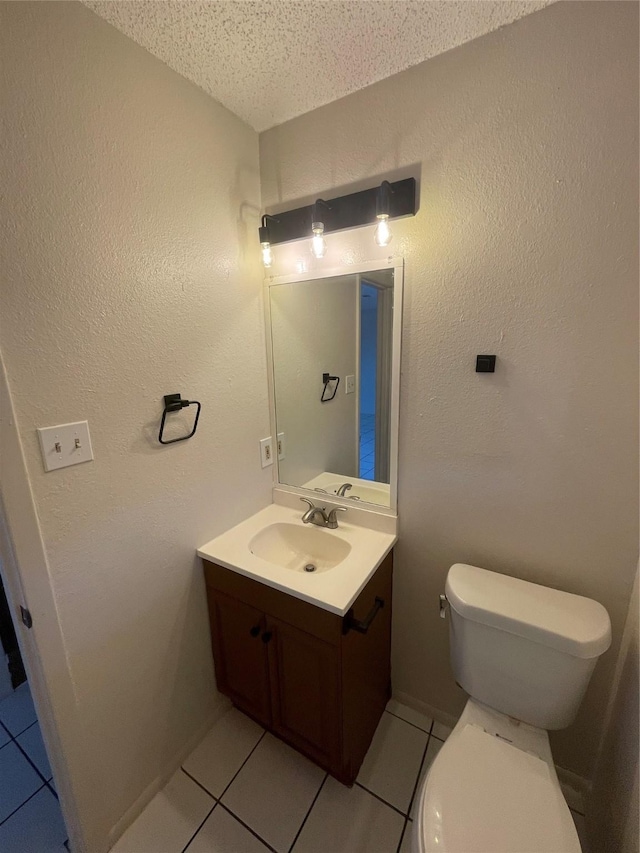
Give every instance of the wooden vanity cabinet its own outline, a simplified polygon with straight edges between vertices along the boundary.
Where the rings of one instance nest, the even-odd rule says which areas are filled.
[[[390,653],[392,598],[392,553],[388,554],[344,618],[206,560],[204,566],[217,685],[220,692],[228,696],[238,708],[331,773],[344,784],[353,784],[390,695]],[[365,634],[358,630],[371,614],[375,613]]]

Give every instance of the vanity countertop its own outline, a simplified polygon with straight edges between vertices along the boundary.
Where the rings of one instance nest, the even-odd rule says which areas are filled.
[[[296,509],[273,503],[196,550],[200,557],[258,581],[341,616],[345,615],[376,570],[397,541],[396,534],[382,532],[348,522],[348,512],[338,516],[339,527],[333,530],[304,524],[301,520],[304,508]],[[254,553],[255,538],[261,536],[267,531],[283,530],[304,544],[306,539],[322,548],[324,535],[333,538],[327,543],[349,551],[333,568],[324,568],[312,573],[279,565]],[[298,558],[303,562],[306,557],[303,545]]]

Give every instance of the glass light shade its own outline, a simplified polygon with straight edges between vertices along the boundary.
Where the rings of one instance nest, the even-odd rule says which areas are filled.
[[[323,258],[326,252],[326,242],[323,235],[324,233],[324,226],[322,222],[314,222],[312,225],[312,229],[313,235],[311,247],[311,253],[318,259]]]
[[[273,257],[271,247],[269,242],[261,242],[262,254],[262,259],[264,267],[267,268],[271,267],[273,262]]]
[[[386,247],[391,241],[392,235],[388,220],[389,219],[388,215],[383,214],[378,216],[378,223],[374,231],[374,239],[377,245],[381,247]]]

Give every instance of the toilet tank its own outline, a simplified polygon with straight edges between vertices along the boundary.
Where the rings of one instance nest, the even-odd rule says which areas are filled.
[[[457,683],[475,699],[503,713],[537,727],[549,730],[563,729],[573,721],[582,700],[598,657],[610,647],[611,629],[608,613],[602,605],[592,600],[465,564],[456,564],[448,571],[446,593],[450,608],[451,661]]]

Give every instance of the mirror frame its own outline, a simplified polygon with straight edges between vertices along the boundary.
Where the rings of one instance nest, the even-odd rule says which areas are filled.
[[[353,275],[391,268],[394,273],[394,305],[392,335],[391,388],[389,436],[390,454],[390,506],[364,501],[357,501],[357,508],[395,517],[398,513],[397,493],[400,377],[404,291],[404,258],[394,256],[383,259],[322,269],[316,269],[298,273],[265,277],[263,290],[270,426],[274,450],[273,473],[273,485],[274,489],[305,497],[312,496],[318,497],[318,493],[313,490],[281,482],[277,449],[277,432],[274,365],[272,339],[270,292],[271,287],[289,283],[306,282],[347,275]],[[332,495],[330,499],[332,504],[354,507],[355,502]]]

